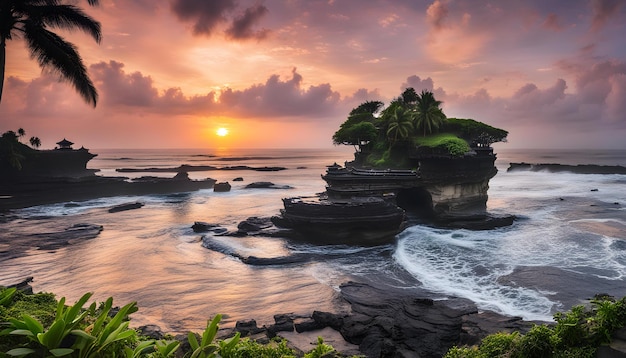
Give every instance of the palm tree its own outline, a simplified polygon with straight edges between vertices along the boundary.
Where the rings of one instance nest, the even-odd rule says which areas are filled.
[[[400,106],[396,106],[391,113],[388,119],[388,125],[386,135],[392,140],[391,145],[397,142],[399,139],[402,140],[406,139],[410,134],[413,128],[413,117],[415,112],[413,110]]]
[[[18,138],[18,140],[25,136],[26,133],[24,129],[23,128],[19,128],[17,132]]]
[[[101,39],[101,28],[100,23],[84,13],[81,9],[75,6],[62,4],[59,0],[1,0],[0,5],[0,101],[2,96],[6,59],[6,41],[11,40],[15,37],[23,37],[26,41],[32,57],[39,63],[40,67],[58,72],[62,77],[70,82],[87,103],[91,104],[95,107],[98,95],[96,89],[87,74],[87,70],[75,46],[58,35],[48,30],[48,27],[81,30],[92,36],[98,44]],[[99,0],[88,0],[89,5],[98,5]]]
[[[426,136],[427,132],[431,133],[447,120],[447,118],[440,107],[442,102],[435,99],[433,93],[429,91],[423,90],[417,100],[417,112],[415,118],[415,129],[423,129],[423,135]]]
[[[30,143],[33,148],[39,148],[41,146],[41,142],[39,138],[37,137],[31,137],[30,139]]]

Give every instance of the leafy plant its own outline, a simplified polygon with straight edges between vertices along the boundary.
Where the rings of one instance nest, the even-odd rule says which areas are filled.
[[[21,357],[29,354],[38,353],[44,356],[51,355],[55,357],[61,357],[69,355],[74,351],[67,343],[69,339],[69,335],[89,312],[81,311],[87,300],[91,297],[92,293],[87,293],[80,298],[73,306],[65,307],[65,298],[60,299],[57,307],[55,319],[51,326],[45,332],[43,325],[37,320],[27,314],[22,314],[22,320],[14,319],[9,319],[13,329],[9,334],[23,336],[27,337],[31,344],[26,347],[16,348],[6,352],[7,355]],[[95,310],[95,302],[91,307]]]
[[[85,330],[75,330],[71,333],[77,336],[76,342],[72,347],[79,351],[78,358],[84,358],[99,357],[117,342],[124,341],[131,341],[136,338],[136,332],[128,328],[129,324],[127,317],[138,310],[135,302],[130,303],[121,308],[113,318],[109,320],[109,313],[112,307],[113,298],[108,298],[101,309],[94,323]],[[123,351],[123,347],[118,350]],[[114,352],[119,349],[113,349]]]
[[[317,358],[326,357],[330,354],[332,353],[336,353],[336,351],[332,346],[325,344],[322,337],[318,337],[317,344],[315,348],[311,351],[310,352],[305,354],[303,358]]]
[[[207,358],[216,357],[216,353],[220,347],[213,342],[217,333],[219,323],[222,316],[219,314],[214,317],[212,321],[207,321],[207,326],[202,335],[200,343],[193,332],[189,332],[188,337],[192,352],[191,358]]]
[[[156,356],[165,358],[173,355],[180,346],[180,342],[176,341],[170,341],[160,340],[155,342],[153,346],[156,352]]]
[[[8,307],[9,305],[12,301],[12,299],[15,294],[17,290],[13,287],[14,288],[0,288],[0,306]]]

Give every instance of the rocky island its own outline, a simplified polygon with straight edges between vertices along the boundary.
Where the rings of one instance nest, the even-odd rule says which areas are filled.
[[[343,166],[336,164],[329,166],[322,178],[327,184],[327,191],[321,195],[315,211],[311,203],[295,198],[287,200],[279,218],[273,219],[277,225],[289,227],[307,235],[315,226],[316,237],[336,238],[345,243],[346,238],[363,237],[362,243],[383,242],[391,239],[404,227],[400,221],[378,219],[376,209],[381,219],[389,211],[388,206],[392,205],[408,211],[419,221],[437,226],[481,230],[510,225],[515,220],[513,216],[492,216],[486,210],[489,181],[497,172],[492,143],[505,141],[509,132],[469,119],[446,118],[440,107],[441,102],[434,99],[433,92],[423,91],[419,94],[412,88],[408,88],[383,110],[383,102],[369,101],[352,110],[332,139],[335,144],[353,145],[355,149],[354,159]],[[372,240],[373,227],[377,221],[381,233]],[[372,203],[376,198],[383,202],[376,208]],[[354,230],[354,223],[360,220],[360,230]],[[363,210],[365,202],[371,209]]]

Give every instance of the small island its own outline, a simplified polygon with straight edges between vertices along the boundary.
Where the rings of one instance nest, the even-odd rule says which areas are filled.
[[[73,143],[65,138],[57,143],[57,147],[50,150],[38,150],[42,142],[36,137],[30,137],[30,147],[20,141],[26,132],[21,128],[16,132],[8,131],[0,135],[0,210],[12,209],[59,202],[117,196],[173,193],[191,191],[213,187],[216,180],[209,178],[201,180],[190,180],[185,166],[181,166],[170,179],[152,176],[145,176],[131,180],[125,177],[105,177],[96,175],[97,169],[87,169],[87,163],[97,155],[84,148],[72,149]]]
[[[418,94],[413,88],[408,88],[384,109],[381,101],[368,101],[353,109],[347,119],[333,135],[333,143],[337,145],[351,145],[355,147],[354,159],[343,166],[336,164],[330,166],[322,177],[327,183],[327,191],[321,195],[315,210],[310,200],[305,201],[294,198],[285,201],[285,208],[275,223],[305,233],[315,226],[315,237],[325,234],[341,238],[372,237],[371,244],[383,242],[399,232],[403,227],[389,208],[389,203],[411,212],[420,220],[442,227],[474,229],[490,229],[512,224],[514,216],[491,216],[486,209],[489,181],[498,172],[494,164],[496,157],[490,144],[505,141],[509,132],[471,119],[447,118],[440,107],[442,102],[435,99],[433,93],[425,90]],[[376,222],[381,235],[373,235],[373,227],[377,227]]]

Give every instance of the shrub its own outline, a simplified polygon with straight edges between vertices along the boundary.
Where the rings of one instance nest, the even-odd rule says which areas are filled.
[[[501,357],[524,358],[528,357],[581,358],[590,358],[595,357],[596,351],[599,346],[610,342],[612,334],[617,330],[626,326],[626,297],[616,301],[609,297],[601,297],[593,300],[589,309],[581,305],[573,307],[570,311],[563,313],[557,313],[553,316],[556,322],[553,326],[543,325],[535,325],[525,336],[518,333],[498,333],[486,336],[478,347],[452,347],[444,357],[448,358],[472,358]]]

